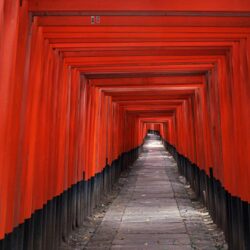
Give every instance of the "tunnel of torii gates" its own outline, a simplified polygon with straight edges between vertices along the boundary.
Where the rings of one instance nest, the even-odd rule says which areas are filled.
[[[180,173],[186,177],[198,196],[208,208],[213,219],[225,232],[230,249],[250,249],[250,183],[250,81],[249,77],[250,63],[250,0],[212,0],[208,1],[192,0],[188,1],[142,0],[125,1],[119,0],[0,0],[0,240],[0,249],[36,249],[57,249],[62,238],[66,238],[72,230],[80,226],[104,194],[109,191],[122,170],[137,158],[148,130],[159,132],[165,146],[175,157]]]

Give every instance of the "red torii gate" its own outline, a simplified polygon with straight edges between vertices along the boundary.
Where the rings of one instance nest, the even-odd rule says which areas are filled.
[[[249,0],[229,1],[188,1],[140,0],[126,2],[118,0],[94,1],[31,0],[13,1],[3,0],[0,6],[0,52],[0,163],[0,238],[4,249],[23,241],[21,236],[16,242],[15,230],[25,232],[30,240],[38,230],[34,225],[34,217],[41,219],[37,213],[45,213],[43,209],[55,199],[62,199],[61,207],[68,202],[71,192],[77,195],[80,185],[102,185],[95,179],[106,171],[108,165],[113,165],[112,169],[117,169],[135,159],[148,128],[146,124],[160,124],[159,130],[166,145],[176,156],[181,171],[191,169],[200,174],[200,180],[207,180],[209,186],[222,190],[219,198],[210,190],[210,208],[216,211],[214,218],[227,232],[227,236],[233,249],[247,249],[250,212],[249,206],[250,194],[248,185],[250,177],[249,162],[250,111],[248,107],[250,102],[249,64],[250,4]],[[53,235],[67,235],[72,227],[67,225],[81,224],[85,214],[72,213],[72,218],[66,218],[67,224],[63,230],[54,231]],[[229,214],[227,218],[231,224],[222,224],[219,211]],[[35,240],[27,249],[41,249],[40,243]],[[46,249],[50,249],[54,243],[46,243]],[[84,204],[75,197],[81,209]],[[227,199],[220,204],[217,199]],[[227,204],[227,209],[219,207]]]

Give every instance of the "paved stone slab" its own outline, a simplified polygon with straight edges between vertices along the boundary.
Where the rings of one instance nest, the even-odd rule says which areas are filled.
[[[110,206],[101,223],[96,229],[94,234],[90,239],[84,249],[130,249],[138,250],[143,249],[158,250],[178,250],[201,249],[227,249],[224,239],[223,233],[212,223],[207,211],[192,202],[189,195],[190,191],[185,184],[185,180],[181,179],[178,173],[176,163],[168,152],[166,152],[160,140],[154,137],[147,141],[143,148],[143,152],[138,159],[133,165],[126,181],[118,196]]]
[[[195,210],[183,184],[179,180],[179,176],[177,172],[177,166],[173,159],[164,149],[160,140],[148,140],[144,147],[143,153],[135,163],[130,173],[128,182],[130,195],[122,191],[114,203],[118,206],[111,206],[103,220],[95,235],[90,241],[85,249],[90,249],[103,243],[103,248],[108,246],[112,249],[167,249],[171,250],[200,249],[223,249],[222,247],[218,248],[213,240],[209,231],[201,217],[198,211]],[[103,242],[99,241],[103,238]],[[112,217],[114,222],[112,224]]]

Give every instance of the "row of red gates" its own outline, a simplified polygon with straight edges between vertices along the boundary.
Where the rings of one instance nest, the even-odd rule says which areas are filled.
[[[249,186],[250,176],[250,78],[250,2],[246,0],[230,1],[223,0],[197,1],[151,1],[91,0],[52,0],[0,0],[0,7],[0,240],[0,249],[57,249],[52,245],[41,244],[48,239],[44,227],[36,229],[36,224],[46,220],[48,204],[55,199],[57,203],[49,213],[52,217],[60,212],[74,217],[66,220],[68,224],[64,232],[53,221],[55,237],[66,236],[73,226],[78,226],[88,212],[79,216],[77,211],[97,203],[101,193],[96,196],[119,176],[119,172],[138,156],[140,147],[148,130],[159,131],[168,149],[175,155],[180,168],[201,196],[206,188],[210,202],[203,196],[204,201],[213,204],[211,211],[220,210],[221,200],[225,198],[225,213],[229,213],[225,219],[232,221],[224,230],[239,231],[228,235],[232,249],[250,249],[247,239],[250,223],[250,190]],[[25,246],[23,238],[29,241],[34,238],[34,231],[46,235]],[[92,197],[78,201],[78,194]],[[63,212],[58,208],[67,203],[69,207]],[[227,196],[215,196],[223,189]],[[37,210],[40,214],[35,220]],[[67,198],[61,198],[66,193]]]

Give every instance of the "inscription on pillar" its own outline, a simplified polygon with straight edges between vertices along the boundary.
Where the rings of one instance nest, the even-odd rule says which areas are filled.
[[[91,23],[92,25],[96,24],[100,24],[101,18],[100,20],[100,16],[91,16]]]

